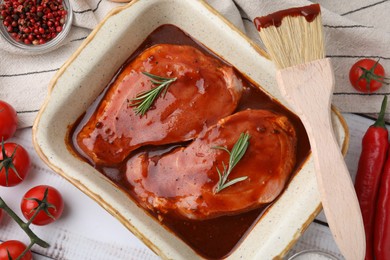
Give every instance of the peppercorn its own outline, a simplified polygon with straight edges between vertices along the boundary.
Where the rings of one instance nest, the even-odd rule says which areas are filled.
[[[1,22],[14,40],[29,45],[33,44],[34,45],[43,44],[57,36],[63,29],[67,16],[68,12],[64,9],[63,0],[4,0],[2,4],[0,4],[0,20]]]

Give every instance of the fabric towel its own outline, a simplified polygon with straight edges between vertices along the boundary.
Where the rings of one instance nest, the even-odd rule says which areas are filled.
[[[332,103],[343,112],[370,113],[377,113],[383,96],[389,94],[389,85],[384,86],[378,92],[367,95],[357,92],[351,86],[348,79],[349,68],[356,60],[366,57],[380,60],[386,70],[390,72],[390,0],[353,0],[349,1],[327,0],[318,0],[321,5],[326,39],[326,53],[332,60],[334,67],[336,79],[336,86]],[[61,66],[79,46],[92,30],[104,17],[110,10],[120,4],[104,0],[71,0],[74,17],[72,29],[63,44],[57,49],[51,52],[39,55],[32,55],[15,48],[0,36],[0,99],[10,103],[16,108],[19,118],[19,128],[30,127],[45,98],[50,80]],[[207,0],[211,5],[261,46],[261,42],[253,24],[253,19],[258,16],[262,16],[280,9],[311,4],[311,2],[304,0],[285,0],[281,1],[269,0]]]

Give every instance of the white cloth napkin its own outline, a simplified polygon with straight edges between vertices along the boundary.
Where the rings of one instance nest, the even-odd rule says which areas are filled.
[[[318,0],[322,6],[323,22],[325,27],[327,56],[331,58],[334,66],[336,79],[336,87],[332,103],[343,112],[377,113],[383,96],[389,94],[390,86],[386,86],[376,93],[369,95],[359,93],[352,88],[348,80],[348,72],[350,67],[357,59],[365,57],[379,59],[390,74],[390,0],[352,0],[348,1],[328,0]],[[111,9],[120,4],[102,0],[71,0],[74,13],[73,27],[65,42],[57,49],[49,53],[38,55],[32,55],[17,49],[0,37],[0,99],[9,102],[16,108],[20,120],[19,128],[32,126],[33,121],[45,98],[50,80],[59,68],[78,47],[96,25]],[[261,46],[259,38],[252,21],[255,17],[268,14],[279,9],[310,4],[311,2],[304,0],[285,0],[281,1],[269,0],[209,0],[208,2],[222,14]]]

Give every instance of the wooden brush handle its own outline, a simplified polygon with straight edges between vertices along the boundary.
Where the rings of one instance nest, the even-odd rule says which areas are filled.
[[[348,260],[355,260],[364,259],[365,253],[365,237],[363,223],[360,208],[352,181],[334,134],[331,119],[331,101],[334,85],[334,80],[333,71],[329,59],[323,59],[312,62],[284,69],[277,72],[277,80],[283,94],[286,99],[295,110],[305,127],[310,141],[315,166],[318,188],[320,195],[324,212],[336,243],[344,256]]]

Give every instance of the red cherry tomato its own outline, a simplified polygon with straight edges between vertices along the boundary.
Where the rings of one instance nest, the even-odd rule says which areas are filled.
[[[0,244],[0,260],[8,260],[10,259],[8,255],[8,253],[11,257],[11,259],[17,259],[27,247],[26,245],[19,241],[15,240],[10,240],[4,242]],[[30,260],[32,259],[32,255],[30,250],[20,259],[23,260]]]
[[[371,93],[377,90],[382,87],[383,83],[385,83],[385,71],[382,65],[377,61],[370,59],[363,59],[356,62],[350,69],[349,78],[352,85],[355,89],[361,92]]]
[[[15,132],[17,127],[17,114],[15,110],[12,106],[5,102],[0,100],[0,141],[3,140],[1,139],[6,140],[14,135]]]
[[[45,205],[32,221],[33,224],[38,225],[45,225],[53,222],[60,217],[63,211],[64,205],[63,199],[61,195],[58,190],[50,186],[45,185],[41,185],[32,188],[24,195],[21,204],[21,210],[26,219],[29,221],[36,211],[40,204],[40,203],[44,203]]]
[[[0,186],[8,186],[6,187],[14,186],[18,184],[23,181],[28,174],[30,167],[30,158],[28,152],[21,146],[17,144],[13,143],[7,143],[1,144],[0,161]]]

